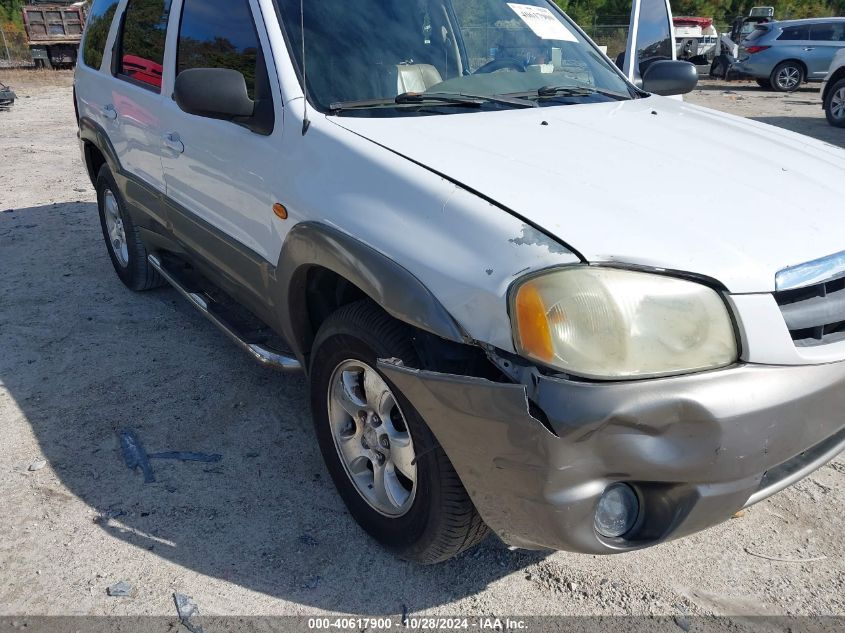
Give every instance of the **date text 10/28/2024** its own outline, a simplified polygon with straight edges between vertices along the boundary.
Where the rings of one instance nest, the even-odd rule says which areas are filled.
[[[408,616],[396,621],[389,617],[374,618],[360,617],[339,617],[335,618],[323,617],[308,618],[308,630],[367,630],[372,631],[389,630],[395,627],[405,629],[434,631],[447,630],[524,631],[528,629],[525,621],[519,619],[490,617],[471,618],[467,617],[445,617]]]

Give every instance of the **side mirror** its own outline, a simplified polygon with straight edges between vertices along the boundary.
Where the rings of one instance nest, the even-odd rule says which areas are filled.
[[[174,99],[180,108],[188,113],[206,117],[227,120],[252,117],[255,110],[255,102],[249,98],[245,78],[240,72],[231,69],[215,68],[187,69],[178,74],[175,84]]]
[[[679,95],[688,93],[694,89],[698,82],[698,75],[696,67],[691,63],[683,61],[667,60],[657,60],[650,64],[643,74],[642,89],[647,92],[665,96]]]

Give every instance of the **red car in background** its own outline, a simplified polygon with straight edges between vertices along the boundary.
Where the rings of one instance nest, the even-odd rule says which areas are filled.
[[[138,56],[132,55],[124,55],[122,61],[123,73],[133,79],[153,86],[161,89],[163,68],[162,65]]]

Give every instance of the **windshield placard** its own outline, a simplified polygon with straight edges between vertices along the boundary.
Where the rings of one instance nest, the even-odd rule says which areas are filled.
[[[577,42],[577,38],[573,34],[560,20],[558,20],[550,10],[544,7],[515,3],[508,3],[508,5],[537,36],[544,40],[560,40],[564,41]]]

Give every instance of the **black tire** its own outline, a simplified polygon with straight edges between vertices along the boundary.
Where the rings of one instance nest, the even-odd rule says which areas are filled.
[[[419,366],[419,360],[411,342],[411,332],[408,327],[395,320],[368,299],[342,307],[327,319],[318,332],[313,349],[310,371],[311,402],[314,425],[320,448],[330,474],[351,515],[371,537],[401,558],[425,564],[442,562],[479,543],[488,535],[488,529],[479,516],[451,463],[422,418],[398,389],[381,375],[392,392],[404,416],[416,455],[416,492],[409,509],[402,516],[391,517],[376,511],[364,498],[350,478],[335,446],[329,417],[328,396],[332,376],[341,363],[350,360],[362,361],[374,369],[378,358],[399,358],[409,366]]]
[[[131,217],[110,169],[105,164],[100,168],[96,183],[97,201],[101,227],[109,255],[116,273],[123,283],[131,290],[140,291],[151,289],[165,284],[163,279],[147,261],[148,253],[141,240],[139,232]],[[117,248],[111,239],[106,216],[106,201],[109,194],[115,200],[125,239],[125,254],[119,254]]]
[[[756,82],[761,88],[766,89],[771,89],[772,87],[771,81],[768,79],[757,79]]]
[[[776,66],[769,77],[769,81],[772,89],[778,92],[792,92],[800,88],[805,78],[805,72],[803,67],[800,63],[793,61],[785,61]],[[781,73],[788,73],[789,78],[794,78],[794,84],[792,79],[787,80]]]
[[[845,126],[845,113],[838,117],[834,111],[833,105],[835,96],[838,104],[840,99],[845,99],[845,79],[841,79],[829,88],[824,106],[826,117],[830,125],[841,128]]]
[[[709,73],[710,78],[715,79],[725,79],[725,68],[721,60],[715,58],[711,65]]]

